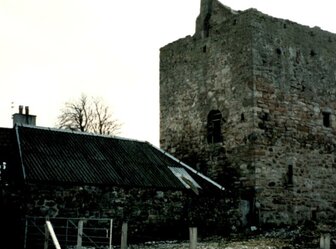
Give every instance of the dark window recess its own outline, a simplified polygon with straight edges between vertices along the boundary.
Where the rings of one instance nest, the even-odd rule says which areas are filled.
[[[206,53],[207,49],[207,47],[205,45],[203,48],[203,53]]]
[[[258,118],[259,116],[260,120],[265,121],[270,121],[271,120],[270,117],[269,113],[263,112],[262,112],[258,114]]]
[[[243,112],[241,115],[241,122],[245,122],[245,116]]]
[[[317,219],[317,209],[313,209],[311,212],[311,219],[312,221],[316,221]]]
[[[287,183],[289,186],[293,185],[293,165],[288,165],[287,176]]]
[[[331,126],[330,113],[328,112],[324,112],[322,113],[323,117],[323,124],[325,127],[329,127]]]
[[[276,185],[275,182],[271,182],[267,185],[270,187],[274,187]]]
[[[211,15],[208,13],[205,18],[203,23],[203,27],[204,35],[205,37],[209,37],[210,27],[210,19]]]
[[[223,138],[221,133],[221,129],[222,115],[220,111],[216,110],[212,110],[208,115],[207,126],[207,139],[208,143],[218,143],[223,141]]]

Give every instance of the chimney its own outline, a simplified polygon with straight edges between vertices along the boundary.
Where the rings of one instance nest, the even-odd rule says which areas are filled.
[[[35,126],[36,124],[36,116],[34,115],[30,115],[29,112],[29,106],[25,106],[25,115],[23,112],[23,107],[21,104],[19,107],[19,112],[14,114],[13,115],[13,126],[18,125],[30,125]]]
[[[21,105],[19,105],[19,114],[23,114],[23,106]]]

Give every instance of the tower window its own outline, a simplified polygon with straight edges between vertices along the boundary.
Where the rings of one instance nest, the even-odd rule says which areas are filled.
[[[221,127],[222,115],[220,111],[216,110],[212,110],[208,115],[207,130],[207,139],[208,143],[218,143],[223,141],[222,135],[221,132]]]
[[[241,113],[241,122],[245,122],[245,117],[244,113]]]
[[[324,112],[322,113],[323,117],[323,124],[325,127],[329,127],[331,126],[330,113],[328,112]]]
[[[313,209],[312,208],[311,215],[311,220],[316,221],[317,219],[317,208]]]
[[[288,186],[292,186],[293,184],[293,165],[288,165],[287,176],[287,182]]]
[[[210,27],[210,19],[211,15],[208,13],[205,18],[203,24],[204,37],[209,37]]]

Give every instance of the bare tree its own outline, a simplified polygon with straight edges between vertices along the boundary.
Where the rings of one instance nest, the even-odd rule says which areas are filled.
[[[89,98],[83,93],[78,100],[70,102],[66,102],[64,107],[61,111],[61,113],[58,119],[57,126],[60,128],[68,129],[76,131],[89,132],[100,134],[104,134],[109,135],[116,134],[120,131],[121,125],[117,120],[112,118],[112,115],[108,107],[101,98]]]
[[[96,98],[94,99],[93,100],[93,117],[94,121],[92,122],[92,126],[91,128],[94,133],[103,134],[114,134],[120,130],[121,126],[119,122],[115,119],[113,119],[110,111],[108,106],[106,106],[101,98]]]

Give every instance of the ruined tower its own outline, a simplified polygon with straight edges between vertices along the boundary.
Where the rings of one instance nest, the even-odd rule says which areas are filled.
[[[336,136],[335,108],[336,104],[336,35],[316,27],[311,28],[286,20],[274,18],[253,9],[242,11],[235,11],[223,5],[217,0],[202,0],[200,13],[196,21],[196,29],[195,34],[171,43],[160,49],[160,140],[162,148],[226,186],[227,191],[237,193],[238,203],[236,207],[240,213],[243,226],[253,221],[259,224],[294,224],[310,219],[320,221],[326,218],[334,218],[336,213],[335,189],[336,185],[336,160],[335,156]]]

